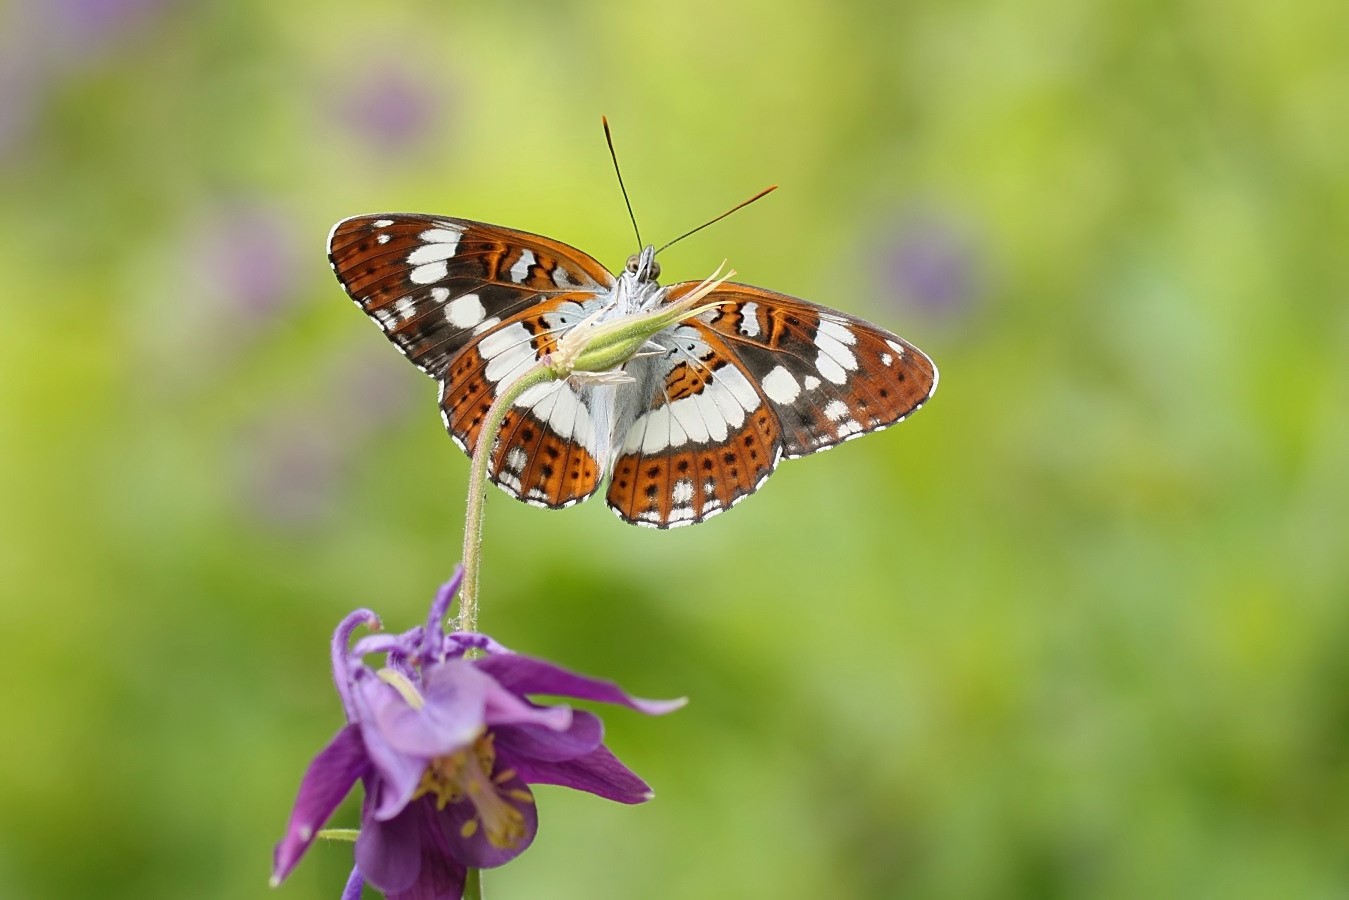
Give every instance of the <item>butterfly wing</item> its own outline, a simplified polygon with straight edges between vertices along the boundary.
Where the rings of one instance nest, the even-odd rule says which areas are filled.
[[[616,462],[607,502],[625,521],[662,528],[699,522],[742,500],[761,485],[782,457],[797,458],[897,423],[922,406],[936,389],[938,371],[926,355],[900,337],[847,314],[751,286],[727,283],[708,296],[719,305],[675,328],[673,346],[649,406],[628,428]],[[691,282],[671,286],[664,301],[673,302],[698,285]]]
[[[376,214],[345,219],[334,227],[328,243],[330,262],[347,293],[411,362],[441,383],[442,418],[457,444],[470,453],[486,413],[501,388],[553,347],[557,336],[587,311],[600,306],[613,289],[615,278],[593,258],[565,244],[541,236],[466,219],[410,214]],[[518,499],[544,506],[568,506],[596,490],[600,475],[590,443],[587,395],[564,385],[548,385],[549,391],[530,391],[512,406],[493,453],[491,478]]]
[[[575,248],[534,234],[463,219],[410,214],[377,214],[349,218],[335,225],[328,240],[329,261],[346,291],[408,359],[432,377],[441,378],[450,361],[473,337],[543,299],[571,292],[603,293],[611,290],[616,280],[601,264]]]
[[[843,441],[897,424],[928,402],[938,383],[938,370],[926,354],[899,336],[845,313],[749,285],[726,284],[709,298],[721,304],[698,317],[703,324],[724,337],[748,372],[763,389],[782,425],[786,458],[795,458],[830,448]],[[672,301],[695,285],[675,285],[670,291]]]
[[[602,455],[596,444],[597,429],[591,415],[592,387],[554,380],[527,389],[506,413],[493,453],[489,471],[494,482],[512,496],[534,505],[556,508],[571,506],[595,492],[603,475],[596,457]],[[542,299],[488,331],[472,337],[452,362],[441,382],[441,415],[452,438],[467,452],[472,453],[487,415],[501,387],[512,382],[555,348],[557,337],[605,302],[594,294],[572,293]]]
[[[667,347],[667,353],[652,362],[653,378],[638,380],[636,403],[640,412],[625,430],[617,448],[613,472],[606,499],[611,509],[625,521],[647,527],[666,528],[701,522],[730,508],[759,487],[776,466],[783,453],[781,430],[770,403],[720,335],[692,320],[654,338]]]

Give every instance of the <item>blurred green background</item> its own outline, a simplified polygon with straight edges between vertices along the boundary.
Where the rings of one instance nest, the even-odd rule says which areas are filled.
[[[638,809],[544,787],[536,846],[487,881],[492,898],[1337,897],[1349,896],[1349,151],[1349,7],[1340,0],[1151,3],[989,2],[392,3],[21,0],[0,12],[0,614],[9,673],[0,761],[0,895],[7,897],[259,897],[303,767],[340,724],[326,665],[330,628],[353,606],[371,605],[397,630],[413,625],[458,558],[467,462],[441,431],[433,384],[409,366],[347,300],[328,270],[322,241],[334,220],[365,211],[416,210],[479,218],[559,237],[617,268],[633,245],[598,123],[608,113],[644,235],[661,242],[772,182],[783,190],[662,256],[667,280],[701,277],[727,258],[743,279],[873,318],[927,349],[944,374],[934,403],[901,428],[784,468],[733,516],[664,534],[623,526],[598,502],[555,514],[489,496],[482,627],[507,644],[690,706],[665,720],[609,712],[609,742],[659,793]],[[347,846],[323,845],[275,895],[335,898],[351,861]]]

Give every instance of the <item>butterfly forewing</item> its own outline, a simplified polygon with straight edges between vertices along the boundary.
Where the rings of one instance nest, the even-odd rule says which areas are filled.
[[[406,214],[375,214],[344,220],[332,230],[328,250],[335,272],[350,295],[414,364],[441,382],[442,417],[460,447],[471,453],[483,421],[502,385],[508,384],[554,347],[558,336],[613,287],[614,277],[591,257],[562,243],[533,234],[462,219]],[[553,507],[570,505],[594,492],[602,475],[592,453],[581,441],[592,443],[585,400],[566,385],[549,385],[547,396],[523,396],[508,415],[494,450],[491,478],[507,492],[529,503]]]
[[[937,384],[937,370],[925,354],[898,336],[852,316],[788,296],[745,285],[727,284],[708,297],[712,301],[722,301],[717,308],[702,314],[698,321],[723,337],[772,406],[782,426],[786,458],[795,458],[828,448],[859,435],[889,427],[916,411],[930,398]],[[693,287],[690,283],[671,287],[671,301]]]
[[[378,214],[351,218],[336,224],[329,238],[329,258],[345,290],[414,364],[438,379],[452,358],[476,335],[546,297],[568,292],[599,292],[611,289],[614,277],[594,259],[562,243],[536,235],[463,219],[407,214]]]

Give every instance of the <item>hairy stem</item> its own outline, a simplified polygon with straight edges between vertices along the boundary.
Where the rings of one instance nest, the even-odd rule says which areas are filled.
[[[480,561],[487,482],[492,450],[507,412],[517,398],[532,386],[557,378],[557,372],[549,362],[545,361],[537,364],[509,385],[491,406],[481,429],[472,455],[463,548],[464,579],[461,586],[457,630],[473,632],[477,630]]]
[[[481,900],[482,896],[480,869],[468,868],[463,895],[463,900]]]

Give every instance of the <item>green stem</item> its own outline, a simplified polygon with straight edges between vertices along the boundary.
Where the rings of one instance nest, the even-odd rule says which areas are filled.
[[[342,829],[334,828],[332,829],[322,829],[317,834],[317,838],[328,840],[350,842],[354,843],[359,836],[359,829]]]
[[[532,386],[557,378],[556,370],[548,362],[540,362],[514,381],[493,403],[482,426],[472,455],[467,503],[463,553],[464,576],[460,591],[460,599],[457,629],[463,631],[477,631],[477,626],[480,560],[487,481],[492,449],[506,414],[516,399]]]
[[[480,869],[468,868],[467,873],[465,887],[463,894],[463,900],[481,900],[482,896]]]

